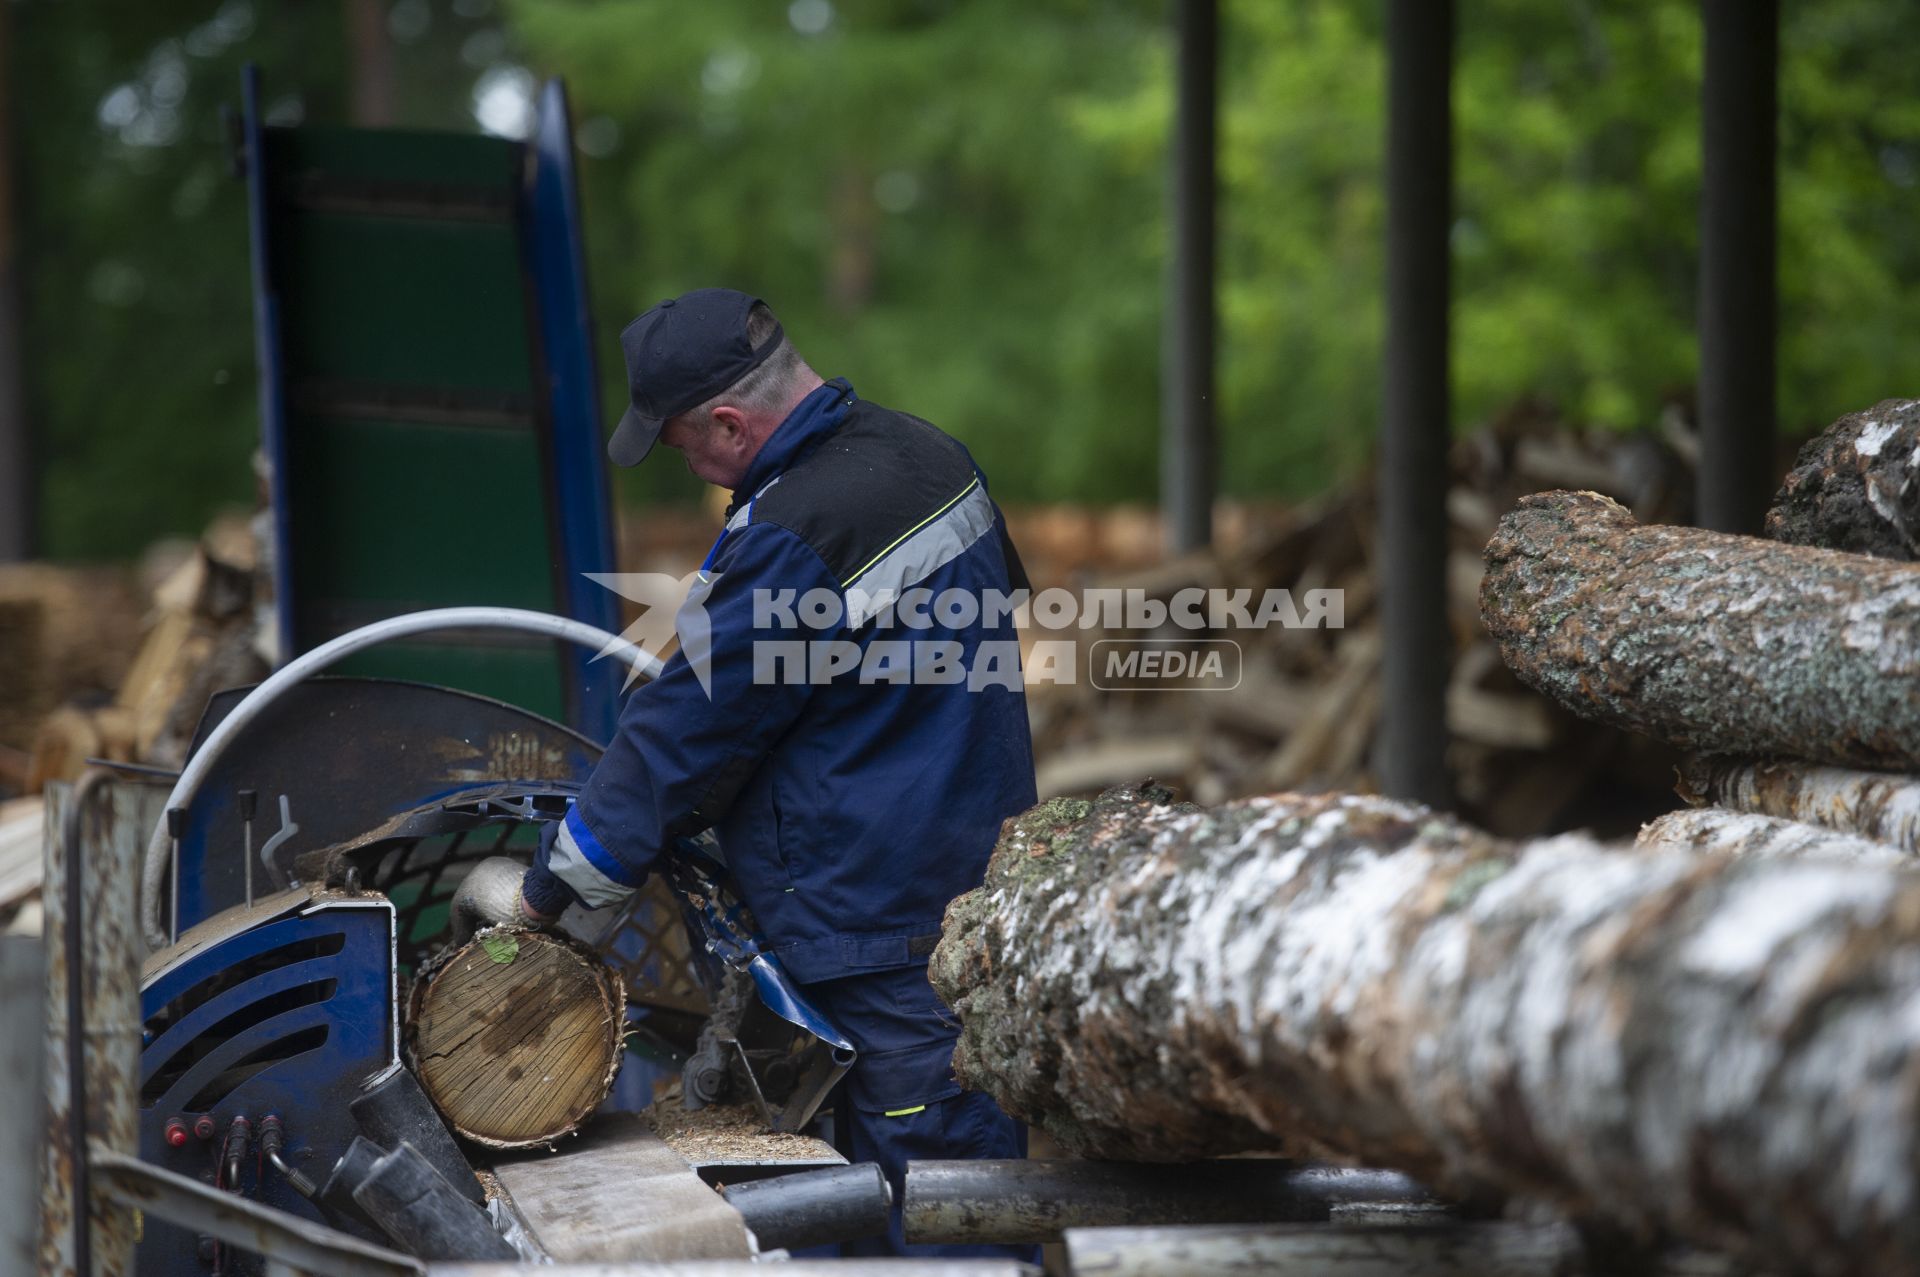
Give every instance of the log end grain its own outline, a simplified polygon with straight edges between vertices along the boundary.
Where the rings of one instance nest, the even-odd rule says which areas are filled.
[[[423,1088],[456,1133],[493,1148],[520,1148],[546,1144],[573,1131],[607,1097],[622,1056],[625,998],[621,983],[597,956],[564,938],[541,932],[495,926],[442,956],[417,977],[410,1003],[407,1049]]]
[[[1844,416],[1803,447],[1765,517],[1765,535],[1774,540],[1901,560],[1920,560],[1920,400],[1888,399],[1864,411]]]

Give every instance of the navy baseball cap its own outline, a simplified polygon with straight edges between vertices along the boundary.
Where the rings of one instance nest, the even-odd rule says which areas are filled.
[[[748,314],[759,299],[731,289],[707,287],[658,303],[634,320],[620,335],[631,401],[608,444],[608,455],[616,465],[635,466],[652,450],[665,420],[693,408],[745,376],[778,348],[782,334],[779,326],[757,349],[752,346],[747,329]]]

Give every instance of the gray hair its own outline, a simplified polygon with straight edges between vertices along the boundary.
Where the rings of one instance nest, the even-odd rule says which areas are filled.
[[[777,411],[787,406],[792,390],[811,370],[790,342],[782,334],[778,346],[761,363],[738,380],[696,407],[702,421],[714,408],[727,405],[763,412]],[[772,337],[779,325],[772,311],[763,303],[756,303],[749,312],[747,327],[749,341],[756,352]]]

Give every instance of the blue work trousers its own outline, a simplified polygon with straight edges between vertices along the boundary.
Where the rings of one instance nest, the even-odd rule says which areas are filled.
[[[893,1187],[894,1204],[888,1235],[844,1243],[844,1256],[1007,1257],[1038,1263],[1038,1246],[905,1245],[901,1222],[906,1162],[915,1159],[1007,1159],[1027,1156],[1026,1127],[1007,1116],[987,1094],[962,1090],[951,1076],[951,1057],[960,1026],[929,985],[923,964],[805,985],[805,994],[826,1017],[850,1037],[860,1055],[839,1089],[833,1124],[837,1148],[851,1162],[877,1162]]]

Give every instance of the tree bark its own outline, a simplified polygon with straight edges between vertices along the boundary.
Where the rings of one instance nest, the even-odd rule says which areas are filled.
[[[1777,760],[1756,762],[1709,758],[1688,760],[1682,767],[1677,793],[1694,805],[1709,804],[1813,824],[1888,844],[1906,853],[1920,856],[1920,778]]]
[[[1643,848],[1667,847],[1730,855],[1773,856],[1826,855],[1887,864],[1911,863],[1911,857],[1900,849],[1878,841],[1793,820],[1720,807],[1698,807],[1667,813],[1644,825],[1634,841]]]
[[[1765,534],[1774,540],[1909,561],[1920,559],[1920,400],[1888,399],[1863,412],[1845,416],[1803,447],[1765,517]]]
[[[1454,1194],[1490,1188],[1542,1196],[1650,1238],[1665,1229],[1714,1246],[1747,1242],[1821,1273],[1920,1274],[1920,1069],[1920,877],[1899,868],[1822,858],[1709,857],[1672,849],[1611,848],[1579,836],[1509,844],[1415,805],[1348,795],[1275,795],[1208,810],[1167,804],[1165,791],[1110,790],[1094,803],[1057,798],[1007,822],[982,887],[951,904],[929,974],[962,1023],[954,1074],[1084,1157],[1175,1161],[1295,1142],[1402,1169]]]
[[[495,926],[447,952],[416,978],[409,1002],[408,1045],[413,1068],[428,1096],[456,1133],[494,1148],[516,1148],[547,1144],[575,1129],[608,1095],[623,1053],[625,996],[622,984],[596,955],[567,939],[546,933]]]
[[[1592,493],[1552,492],[1525,497],[1502,521],[1486,552],[1488,570],[1480,596],[1482,620],[1519,679],[1582,716],[1707,752],[1794,757],[1819,762],[1889,768],[1920,768],[1920,566],[1679,527],[1641,526],[1617,503]]]

